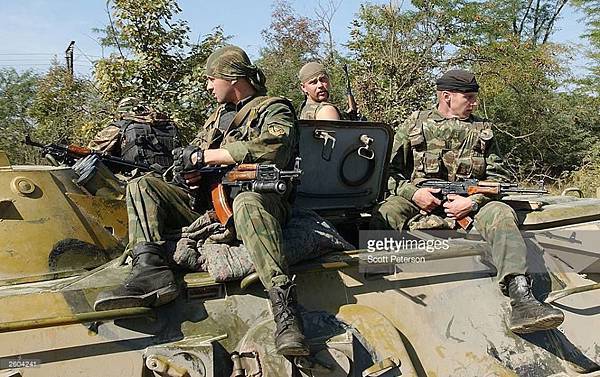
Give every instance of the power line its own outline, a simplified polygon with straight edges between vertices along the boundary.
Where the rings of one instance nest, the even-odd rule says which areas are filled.
[[[81,51],[81,55],[82,53],[90,63],[94,64],[94,63],[88,55],[84,52],[76,45],[74,46],[80,53]]]
[[[0,56],[30,56],[28,55],[35,56],[57,56],[61,53],[0,53]],[[90,57],[97,58],[101,58],[103,57],[98,55],[84,54]],[[83,53],[79,48],[77,49],[79,50]]]
[[[55,53],[0,53],[0,55],[55,55]]]

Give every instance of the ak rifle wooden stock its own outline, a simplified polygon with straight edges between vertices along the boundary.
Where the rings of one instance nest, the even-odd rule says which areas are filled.
[[[482,194],[491,197],[499,197],[508,193],[523,194],[535,194],[539,195],[548,193],[548,191],[542,187],[535,189],[523,188],[514,183],[505,183],[489,181],[482,181],[475,179],[469,179],[453,182],[432,179],[419,182],[416,186],[420,188],[424,187],[436,189],[440,190],[439,194],[444,202],[449,194],[454,194],[464,196],[469,196],[477,194]],[[465,230],[472,224],[473,220],[469,215],[456,221]]]

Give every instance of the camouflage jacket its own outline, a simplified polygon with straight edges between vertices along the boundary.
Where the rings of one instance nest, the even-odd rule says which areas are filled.
[[[103,129],[97,133],[89,143],[88,148],[98,151],[105,152],[111,154],[118,154],[115,152],[120,144],[120,127],[117,126],[111,123]]]
[[[297,140],[298,136],[295,124],[295,114],[292,104],[286,99],[279,97],[255,97],[242,101],[239,105],[225,104],[220,106],[208,119],[192,143],[204,149],[210,149],[221,148],[226,149],[237,163],[274,163],[280,168],[287,168],[292,161],[297,151]]]
[[[308,97],[306,103],[302,107],[300,112],[299,119],[303,119],[312,120],[316,119],[316,115],[323,106],[329,105],[334,107],[337,111],[341,119],[343,118],[342,113],[336,106],[331,103],[327,102],[316,102],[311,100]]]
[[[410,200],[418,188],[414,185],[421,180],[434,178],[452,181],[470,178],[501,181],[507,180],[507,172],[500,157],[492,152],[493,137],[492,124],[473,115],[466,120],[447,119],[435,109],[414,112],[396,131],[389,170],[388,190],[393,195],[398,195]],[[487,203],[489,199],[479,194],[470,197],[480,205]]]

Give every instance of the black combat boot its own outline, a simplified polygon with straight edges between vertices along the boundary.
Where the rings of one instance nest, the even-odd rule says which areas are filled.
[[[512,311],[510,321],[510,330],[520,334],[555,328],[563,322],[564,318],[564,314],[559,310],[547,304],[540,302],[533,296],[529,279],[523,275],[516,275],[510,279],[508,289],[511,300]]]
[[[283,286],[271,288],[268,292],[272,304],[274,319],[276,326],[275,337],[276,353],[287,356],[294,356],[309,355],[309,350],[302,332],[302,322],[298,315],[296,290],[294,283],[289,283]]]
[[[101,292],[96,299],[94,306],[95,311],[143,306],[145,307],[159,306],[174,300],[178,295],[178,289],[173,273],[167,264],[163,249],[160,245],[148,242],[136,244],[132,253],[132,270],[122,286],[110,291]]]

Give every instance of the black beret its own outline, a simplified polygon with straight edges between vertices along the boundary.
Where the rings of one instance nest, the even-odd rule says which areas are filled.
[[[463,70],[450,70],[440,77],[436,82],[437,90],[442,91],[450,91],[467,93],[468,92],[479,92],[479,86],[476,81],[474,74],[470,72]]]

